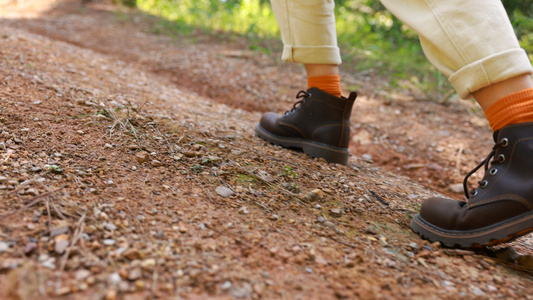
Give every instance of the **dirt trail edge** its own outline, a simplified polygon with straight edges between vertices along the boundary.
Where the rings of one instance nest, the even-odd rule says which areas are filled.
[[[473,161],[486,155],[475,149],[490,149],[490,133],[481,119],[463,107],[453,108],[416,100],[407,95],[371,97],[380,86],[367,78],[346,76],[347,85],[363,85],[357,105],[352,154],[348,166],[328,164],[266,143],[256,137],[252,130],[262,111],[288,109],[302,76],[301,71],[275,62],[277,58],[240,50],[238,45],[200,34],[194,43],[152,34],[146,30],[146,20],[139,13],[101,2],[83,8],[78,1],[0,1],[0,299],[458,299],[531,299],[533,247],[529,236],[498,248],[470,250],[450,249],[426,242],[410,231],[409,223],[424,198],[442,193],[459,196],[449,190]]]

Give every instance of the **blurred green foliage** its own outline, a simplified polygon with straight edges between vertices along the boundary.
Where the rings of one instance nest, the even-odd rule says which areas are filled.
[[[387,77],[390,87],[403,87],[404,83],[409,83],[410,88],[414,86],[434,100],[444,102],[452,95],[451,87],[446,78],[431,66],[424,56],[416,33],[388,12],[379,0],[335,0],[338,38],[344,62],[342,69],[361,73],[372,73]],[[205,30],[229,32],[245,36],[251,40],[250,47],[266,52],[271,51],[261,46],[261,40],[270,39],[279,41],[279,29],[268,0],[137,0],[137,6],[143,10],[169,20],[159,23],[153,30],[160,32],[172,32],[176,34],[190,34],[194,28],[201,28]],[[533,0],[502,0],[505,6],[523,48],[533,55]]]
[[[506,9],[509,16],[521,45],[529,54],[531,60],[533,60],[533,0],[502,0],[503,3]]]
[[[137,0],[113,0],[112,2],[114,3],[121,4],[128,7],[132,7],[133,8],[137,6]]]
[[[186,25],[200,28],[261,37],[273,37],[278,32],[277,24],[268,1],[254,0],[138,0],[138,7],[144,10],[172,21],[176,22],[182,26]]]

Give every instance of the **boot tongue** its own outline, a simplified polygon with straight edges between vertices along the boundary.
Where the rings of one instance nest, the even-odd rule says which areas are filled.
[[[355,101],[357,97],[357,93],[355,92],[350,92],[349,97],[347,99],[350,101]],[[345,98],[345,99],[347,98],[343,97],[341,98]]]

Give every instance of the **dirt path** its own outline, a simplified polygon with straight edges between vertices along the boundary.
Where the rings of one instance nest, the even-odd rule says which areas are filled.
[[[472,251],[447,249],[420,239],[409,230],[408,223],[423,199],[437,192],[457,197],[450,189],[491,147],[489,126],[464,103],[446,107],[405,95],[376,93],[384,83],[349,73],[343,75],[345,86],[361,86],[354,114],[352,155],[348,166],[332,165],[267,144],[255,137],[252,129],[263,111],[289,109],[305,77],[298,67],[278,63],[278,56],[247,51],[246,41],[198,33],[192,37],[172,38],[149,33],[156,19],[101,2],[82,8],[78,1],[0,1],[0,242],[0,299],[68,298],[79,299],[228,299],[320,299],[347,298],[374,299],[531,298],[532,268],[526,261],[533,254],[532,237],[525,237],[505,247]]]

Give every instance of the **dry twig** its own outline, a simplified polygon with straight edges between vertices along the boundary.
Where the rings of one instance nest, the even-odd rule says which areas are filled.
[[[0,216],[0,220],[2,220],[6,218],[16,214],[22,212],[31,207],[45,200],[45,198],[54,194],[66,187],[67,186],[61,186],[61,187],[55,190],[45,193],[36,196],[32,198],[32,202],[31,202],[20,209],[14,212],[5,214]]]

